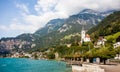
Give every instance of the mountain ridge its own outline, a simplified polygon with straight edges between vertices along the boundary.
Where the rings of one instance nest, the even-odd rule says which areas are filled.
[[[49,21],[45,26],[45,27],[42,28],[37,30],[35,33],[31,34],[22,34],[12,39],[16,39],[20,41],[17,42],[21,42],[17,44],[17,43],[14,44],[15,41],[14,40],[10,40],[8,37],[8,39],[4,38],[7,40],[3,42],[5,43],[9,42],[12,50],[12,48],[14,48],[19,50],[21,46],[24,47],[28,46],[26,47],[30,49],[37,48],[43,48],[52,46],[60,44],[68,43],[72,41],[72,42],[76,40],[74,38],[70,38],[72,39],[68,41],[69,40],[60,40],[62,39],[66,36],[72,34],[80,33],[83,24],[85,25],[85,29],[88,30],[94,26],[96,26],[103,18],[104,20],[105,15],[104,17],[101,13],[100,15],[101,12],[98,12],[98,15],[96,11],[95,12],[92,10],[88,9],[85,11],[89,11],[86,13],[80,13],[73,15],[66,19],[54,19]],[[0,46],[3,48],[1,48],[2,50],[5,46],[6,48],[6,44],[2,44],[2,40],[1,42],[2,38],[0,41]],[[77,39],[80,40],[80,37],[77,36],[76,39],[77,41]],[[90,14],[89,12],[90,11]]]
[[[37,39],[40,43],[37,42],[40,46],[41,41],[40,40],[43,38],[43,43],[41,44],[46,44],[46,47],[48,44],[48,47],[52,45],[55,46],[53,45],[59,44],[63,44],[60,42],[63,42],[61,39],[65,37],[67,35],[78,33],[80,33],[80,32],[82,28],[83,23],[84,25],[86,30],[88,30],[99,23],[103,18],[104,20],[103,12],[102,15],[101,14],[100,16],[101,12],[98,12],[98,14],[93,14],[92,12],[93,10],[88,9],[83,12],[87,11],[90,11],[90,13],[86,12],[88,13],[82,13],[81,15],[81,12],[75,15],[70,16],[69,18],[65,19],[64,24],[62,24],[60,28],[57,29],[59,30],[56,30],[50,33],[45,33],[48,35],[43,36],[45,37],[41,37]]]
[[[120,32],[120,11],[117,11],[111,14],[105,18],[96,26],[90,29],[87,33],[88,33],[92,36],[90,37],[93,37],[93,39],[98,38],[100,36],[108,36],[109,37],[108,41],[112,41],[111,40],[116,38],[117,37],[114,38],[112,37],[115,33]],[[120,35],[118,34],[117,34],[118,36]],[[109,36],[110,34],[110,38]]]

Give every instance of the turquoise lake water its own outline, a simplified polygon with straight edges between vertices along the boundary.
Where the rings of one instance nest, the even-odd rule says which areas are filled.
[[[71,68],[67,68],[65,63],[63,62],[54,61],[46,60],[34,60],[22,58],[0,58],[0,72],[71,72]]]

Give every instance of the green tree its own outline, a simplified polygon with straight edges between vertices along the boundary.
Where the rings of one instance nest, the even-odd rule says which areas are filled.
[[[55,59],[55,54],[52,52],[51,52],[47,54],[48,59]]]
[[[98,55],[97,53],[98,57],[100,57],[102,60],[103,58],[104,64],[106,64],[106,60],[114,57],[115,55],[116,54],[114,49],[109,47],[103,47],[97,51]]]
[[[69,53],[66,51],[69,51],[67,46],[65,45],[59,45],[61,46],[57,46],[55,49],[55,52],[58,52],[61,57],[62,57],[67,53]]]

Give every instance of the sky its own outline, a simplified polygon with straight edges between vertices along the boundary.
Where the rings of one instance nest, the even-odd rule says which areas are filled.
[[[67,18],[72,15],[79,13],[81,10],[86,9],[91,9],[99,11],[105,11],[115,9],[120,9],[120,0],[0,0],[0,38],[5,37],[15,37],[20,34],[25,33],[33,33],[37,30],[45,26],[45,24],[49,21],[53,19],[60,18]]]

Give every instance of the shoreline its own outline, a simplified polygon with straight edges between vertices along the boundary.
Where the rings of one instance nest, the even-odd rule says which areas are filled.
[[[76,65],[72,65],[72,72],[120,72],[120,64],[116,64],[106,65],[92,64],[83,64],[82,66]]]
[[[99,66],[100,65],[94,64],[83,64],[82,66],[74,65],[72,65],[72,72],[104,72],[106,71]]]
[[[101,68],[105,69],[105,72],[120,72],[120,64],[116,64],[118,65],[100,65]]]
[[[120,72],[120,64],[112,64],[104,65],[91,63],[85,64],[87,63],[83,63],[81,67],[81,65],[70,65],[69,68],[71,68],[72,71],[70,72],[84,72],[82,71],[87,72]],[[67,63],[64,61],[58,60],[54,60],[52,61],[64,62],[66,65],[66,69],[67,67]],[[27,59],[36,60],[36,59],[26,58],[24,59]],[[12,58],[10,57],[3,57],[6,58]],[[39,60],[46,60],[44,59],[38,59]],[[20,59],[22,58],[17,58]]]

